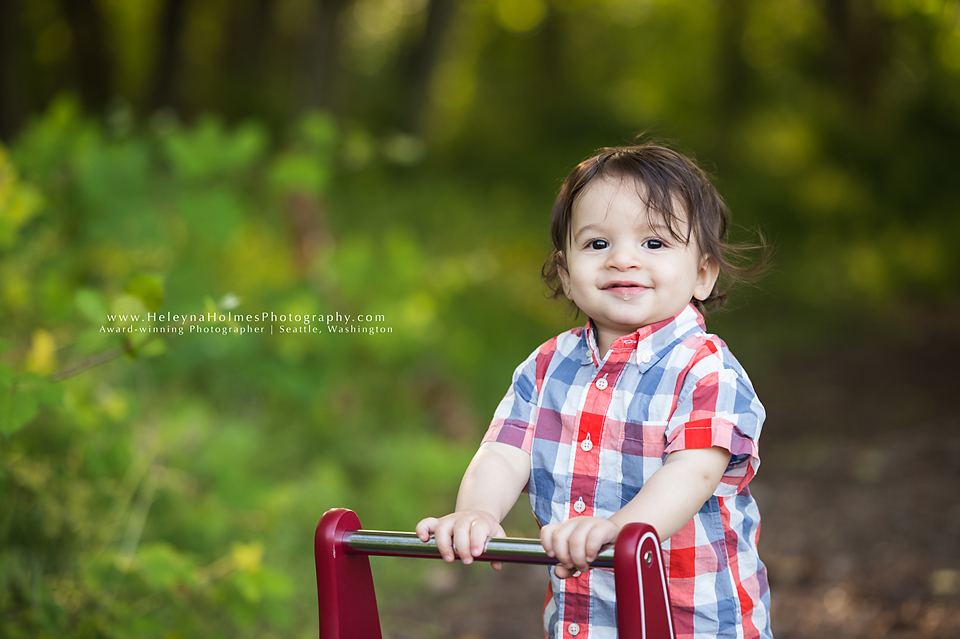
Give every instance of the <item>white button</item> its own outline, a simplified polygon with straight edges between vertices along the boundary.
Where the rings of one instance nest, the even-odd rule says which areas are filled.
[[[601,378],[595,381],[595,387],[602,391],[603,390],[607,388],[608,384],[607,380],[605,378]]]
[[[650,362],[652,358],[652,354],[648,352],[644,352],[640,357],[641,362],[645,364]]]
[[[571,623],[568,627],[568,631],[570,635],[575,636],[579,634],[580,630],[580,629],[579,625],[575,622]]]
[[[582,498],[583,497],[579,497],[577,501],[574,505],[574,510],[578,513],[583,513],[586,509],[586,505]]]
[[[589,452],[593,447],[589,432],[586,437],[581,443],[581,449],[585,452]]]

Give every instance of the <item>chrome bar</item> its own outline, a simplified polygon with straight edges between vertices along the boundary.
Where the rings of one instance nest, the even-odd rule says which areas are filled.
[[[416,534],[387,531],[364,530],[344,531],[342,543],[347,554],[362,554],[382,556],[400,556],[430,558],[441,558],[433,537],[427,542],[421,542]],[[492,538],[487,544],[485,552],[474,560],[480,561],[554,565],[558,563],[556,558],[548,557],[539,540],[522,538]],[[612,546],[602,550],[597,559],[590,564],[592,568],[613,568],[614,551]]]

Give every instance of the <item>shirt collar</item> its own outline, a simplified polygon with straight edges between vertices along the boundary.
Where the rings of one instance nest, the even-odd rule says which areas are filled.
[[[659,361],[673,345],[694,333],[706,332],[704,318],[691,302],[680,313],[672,318],[643,327],[614,341],[610,348],[610,353],[629,351],[629,359],[640,367],[641,372],[645,372]],[[599,353],[597,338],[592,319],[588,319],[582,334],[583,355],[581,365],[593,364],[599,368],[605,354]]]

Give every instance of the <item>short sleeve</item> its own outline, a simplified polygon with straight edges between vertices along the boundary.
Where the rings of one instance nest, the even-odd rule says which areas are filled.
[[[521,449],[529,453],[532,447],[538,400],[537,371],[540,348],[516,368],[509,388],[495,411],[491,424],[483,438],[482,443],[493,442],[505,443]]]
[[[677,406],[667,426],[665,455],[678,450],[720,447],[731,452],[731,460],[714,495],[722,497],[731,497],[743,490],[756,473],[759,466],[758,441],[765,413],[745,372],[723,345],[708,340],[698,351],[680,389]]]

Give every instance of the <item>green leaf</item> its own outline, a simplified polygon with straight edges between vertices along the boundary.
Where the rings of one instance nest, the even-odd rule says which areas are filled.
[[[155,357],[166,353],[168,349],[164,340],[157,338],[147,342],[142,346],[136,349],[138,355],[142,357]]]
[[[37,415],[41,404],[59,404],[62,398],[62,388],[44,376],[29,374],[18,377],[10,367],[0,364],[0,435],[9,437],[31,422]]]
[[[222,123],[218,118],[207,116],[192,130],[178,130],[166,137],[164,141],[165,150],[175,170],[183,177],[189,179],[202,179],[220,175],[226,175],[238,173],[246,169],[259,159],[267,145],[267,134],[263,127],[254,123],[246,123],[237,128],[235,132],[225,131]]]
[[[4,148],[0,145],[0,247],[8,247],[12,246],[17,237],[19,230],[38,214],[42,203],[42,198],[39,192],[33,186],[20,182],[16,169],[10,161]]]
[[[144,544],[137,553],[135,563],[137,570],[146,582],[155,589],[163,591],[173,590],[178,584],[193,585],[196,581],[194,572],[195,567],[189,557],[167,543],[159,542],[158,543]]]
[[[263,594],[260,582],[256,575],[242,572],[237,572],[232,575],[231,582],[245,601],[252,604],[259,604],[262,598]]]
[[[328,113],[321,111],[314,111],[304,116],[299,122],[297,128],[298,134],[309,144],[317,150],[324,151],[330,151],[337,141],[337,128],[334,118]]]
[[[22,375],[17,385],[18,392],[31,395],[38,404],[50,405],[60,403],[62,399],[62,387],[45,376],[32,374]]]
[[[101,294],[97,290],[86,288],[82,288],[77,290],[74,296],[74,301],[75,305],[84,317],[89,320],[96,323],[102,323],[106,320],[107,309],[106,304]]]
[[[75,345],[80,352],[88,354],[102,350],[108,347],[112,334],[103,332],[100,329],[103,323],[93,328],[80,332],[75,341]]]
[[[13,382],[15,378],[13,370],[9,367],[2,363],[0,363],[0,391],[5,391]]]
[[[126,327],[138,322],[145,321],[146,308],[143,301],[138,297],[131,295],[125,294],[119,296],[113,300],[110,309],[113,316],[114,325],[120,327]]]
[[[330,169],[306,154],[296,153],[289,153],[278,158],[271,169],[270,174],[270,183],[280,192],[293,191],[322,192],[327,187],[330,177]]]
[[[13,391],[9,389],[0,395],[0,433],[5,437],[10,437],[35,418],[38,412],[38,405],[35,397],[30,393]]]
[[[147,310],[154,311],[158,310],[162,303],[164,298],[164,294],[162,284],[159,278],[145,274],[141,274],[132,279],[125,289],[127,293],[142,300],[144,306]]]
[[[210,240],[221,243],[226,241],[243,220],[244,214],[243,203],[236,192],[220,187],[191,191],[182,195],[177,204],[178,208],[192,235],[203,240]]]

